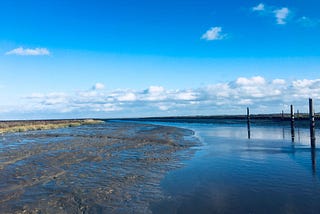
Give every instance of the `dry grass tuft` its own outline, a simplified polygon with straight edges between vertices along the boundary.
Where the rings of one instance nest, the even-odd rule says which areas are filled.
[[[88,119],[84,119],[86,120],[56,120],[28,121],[0,121],[0,134],[2,133],[15,132],[22,132],[40,130],[58,129],[59,128],[74,127],[84,125],[92,125],[102,123],[104,122],[100,120]]]

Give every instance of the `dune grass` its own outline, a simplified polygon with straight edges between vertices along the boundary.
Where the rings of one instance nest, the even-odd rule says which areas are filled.
[[[40,130],[58,129],[59,128],[74,127],[84,125],[90,125],[102,123],[104,122],[100,120],[89,119],[85,119],[83,120],[55,120],[27,121],[0,121],[0,134],[2,133],[15,132],[22,132]]]

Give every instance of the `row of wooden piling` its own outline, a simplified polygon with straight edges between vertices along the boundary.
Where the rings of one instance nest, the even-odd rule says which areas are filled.
[[[310,137],[311,147],[314,148],[315,148],[316,144],[315,129],[315,113],[314,109],[313,100],[312,98],[309,98],[309,111],[310,129]],[[292,104],[290,107],[290,114],[291,128],[291,132],[292,140],[294,143],[295,129],[295,121],[294,108]],[[248,134],[248,138],[249,140],[251,136],[250,125],[251,120],[250,115],[250,111],[248,106],[247,109],[247,124]],[[284,113],[282,110],[282,120],[284,117]],[[299,110],[298,112],[298,119],[299,117]]]

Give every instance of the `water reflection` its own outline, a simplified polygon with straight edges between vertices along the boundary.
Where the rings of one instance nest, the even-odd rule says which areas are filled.
[[[303,129],[297,128],[297,131],[293,123],[291,123],[290,131],[290,133],[288,128],[284,127],[281,128],[281,133],[275,128],[267,127],[269,128],[263,127],[254,127],[252,133],[250,128],[250,124],[248,123],[247,129],[248,133],[248,139],[250,139],[252,135],[254,139],[277,140],[281,137],[279,136],[282,134],[282,139],[285,140],[289,140],[289,135],[291,138],[291,152],[292,157],[295,157],[295,154],[297,150],[301,149],[301,146],[305,146],[310,147],[312,172],[315,177],[316,173],[316,138],[309,135],[308,130],[309,129]],[[295,147],[298,145],[298,148]]]
[[[295,131],[294,124],[291,124],[291,141],[294,142],[295,142]]]
[[[270,158],[268,155],[273,154],[287,154],[296,162],[305,167],[311,169],[313,175],[316,175],[316,147],[310,146],[310,135],[309,130],[306,128],[297,127],[293,128],[289,126],[259,126],[248,124],[246,128],[237,126],[236,125],[230,126],[213,125],[205,134],[205,136],[227,138],[234,139],[235,142],[239,142],[240,139],[250,139],[250,144],[248,141],[246,145],[245,153],[241,154],[241,159],[249,159],[264,160]],[[221,145],[223,149],[229,146],[227,145]],[[315,139],[311,144],[311,145],[315,145]]]
[[[311,144],[311,148],[315,148],[316,146],[316,138],[311,136],[310,138]]]
[[[204,126],[190,125],[190,128],[194,129],[205,143],[202,150],[198,152],[195,159],[188,163],[186,168],[170,174],[163,182],[163,186],[169,193],[170,199],[157,206],[158,213],[169,213],[174,210],[178,213],[234,213],[236,209],[238,213],[282,213],[290,207],[289,213],[311,213],[320,209],[320,194],[319,171],[316,166],[317,158],[317,148],[310,148],[310,134],[308,128],[297,128],[292,132],[290,125],[284,126],[273,125],[259,126],[252,122],[250,127],[242,125],[231,125],[211,124]]]
[[[316,148],[312,147],[314,148],[311,148],[311,154],[312,168],[313,175],[316,176]]]
[[[248,138],[249,140],[251,138],[250,127],[250,112],[248,106],[247,108],[247,124]]]

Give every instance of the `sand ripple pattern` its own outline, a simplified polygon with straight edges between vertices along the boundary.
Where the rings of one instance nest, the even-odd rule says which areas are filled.
[[[194,135],[192,131],[170,127],[129,123],[106,122],[102,124],[91,125],[46,131],[36,131],[21,133],[5,134],[0,139],[0,213],[150,213],[149,204],[165,197],[161,191],[160,181],[167,172],[180,166],[182,160],[192,156],[192,150],[187,149],[197,144],[195,139],[185,137]]]

